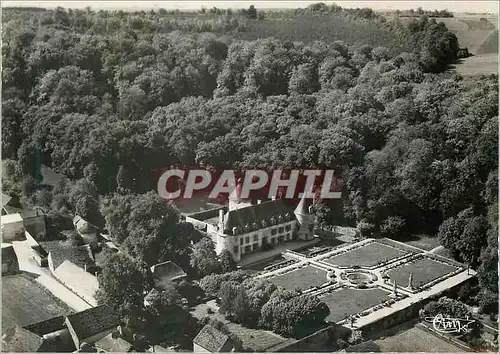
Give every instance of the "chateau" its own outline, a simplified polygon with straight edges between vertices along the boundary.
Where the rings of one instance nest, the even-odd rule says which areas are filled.
[[[188,215],[185,220],[206,231],[213,239],[217,254],[221,253],[225,248],[232,254],[235,261],[239,262],[243,255],[260,251],[267,247],[293,240],[312,240],[314,236],[314,215],[312,211],[312,199],[303,197],[297,205],[291,206],[283,199],[274,199],[267,201],[259,201],[255,204],[247,200],[239,199],[240,191],[238,187],[229,199],[229,206],[209,210]]]

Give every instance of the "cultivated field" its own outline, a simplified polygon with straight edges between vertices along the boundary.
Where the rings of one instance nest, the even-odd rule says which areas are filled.
[[[324,283],[328,281],[325,271],[311,266],[306,266],[306,267],[296,270],[290,272],[286,274],[277,276],[270,278],[266,278],[271,282],[288,290],[300,289],[302,291],[314,286],[319,286]]]
[[[334,265],[346,267],[351,266],[373,267],[383,262],[408,254],[409,252],[390,247],[377,242],[374,242],[337,256],[332,257],[324,260],[324,262]]]
[[[34,280],[23,274],[18,275],[6,276],[2,276],[2,328],[8,328],[17,325],[24,326],[58,316],[74,312]]]
[[[364,290],[352,289],[342,289],[328,294],[320,299],[326,304],[327,304],[330,310],[330,314],[326,319],[327,321],[335,323],[340,321],[352,315],[362,312],[383,302],[389,299],[389,294],[383,290],[377,289],[368,289]]]
[[[408,284],[410,274],[413,274],[413,286],[416,287],[422,286],[440,277],[450,273],[456,270],[456,267],[438,262],[428,258],[421,258],[413,262],[407,263],[399,267],[392,269],[388,273],[391,279],[396,281],[399,286],[407,286]]]

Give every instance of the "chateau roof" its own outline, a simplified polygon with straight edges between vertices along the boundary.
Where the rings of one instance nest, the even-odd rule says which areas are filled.
[[[311,198],[306,198],[306,196],[302,197],[294,212],[299,215],[309,215],[309,207],[312,206],[313,202],[313,199]]]
[[[86,265],[90,267],[95,264],[90,248],[86,245],[82,246],[71,246],[68,242],[64,241],[44,241],[39,243],[46,252],[51,254],[53,265],[55,269],[60,266],[63,262],[67,260],[82,268]]]
[[[151,271],[155,280],[160,282],[171,281],[178,279],[187,275],[182,268],[175,263],[170,261],[165,262],[161,263],[151,266]]]
[[[262,228],[262,221],[266,221],[268,226],[272,226],[271,219],[272,217],[277,218],[281,215],[284,216],[288,213],[291,219],[294,218],[293,208],[288,205],[283,199],[276,199],[247,207],[228,211],[224,217],[224,232],[231,232],[234,226],[243,230],[247,224],[251,227],[256,222],[259,228]]]
[[[1,254],[2,262],[13,261],[17,261],[17,256],[13,247],[11,244],[2,243],[1,248]]]

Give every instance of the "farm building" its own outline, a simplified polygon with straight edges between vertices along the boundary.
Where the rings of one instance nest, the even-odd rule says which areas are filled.
[[[24,222],[21,214],[17,213],[15,214],[1,215],[1,224],[2,242],[10,242],[18,240],[25,240],[25,231]]]
[[[65,322],[66,326],[70,333],[76,348],[80,348],[83,343],[94,343],[116,330],[120,324],[119,316],[107,305],[102,305],[67,316]]]
[[[2,275],[17,272],[19,269],[19,265],[17,256],[13,247],[11,244],[2,243],[1,248],[2,270]]]
[[[234,346],[229,336],[223,333],[219,330],[212,326],[208,324],[206,324],[193,340],[193,352],[209,353],[230,352],[233,350]]]

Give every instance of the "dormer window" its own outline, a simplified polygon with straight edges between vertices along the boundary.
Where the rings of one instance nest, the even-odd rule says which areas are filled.
[[[247,224],[245,226],[245,231],[249,231],[250,230],[250,226],[251,225]]]
[[[285,216],[286,220],[289,221],[291,216],[290,217],[290,213],[286,213]]]
[[[276,223],[276,219],[274,216],[270,218],[271,222],[271,224],[275,225]]]
[[[253,226],[253,230],[257,230],[258,229],[258,225],[255,221],[252,225]]]
[[[267,223],[266,220],[262,220],[261,223],[262,227],[265,227],[263,228],[267,227]]]
[[[283,216],[280,214],[278,217],[278,221],[281,223],[283,220]]]
[[[233,227],[232,230],[233,235],[237,235],[238,233],[238,228],[237,227]]]

